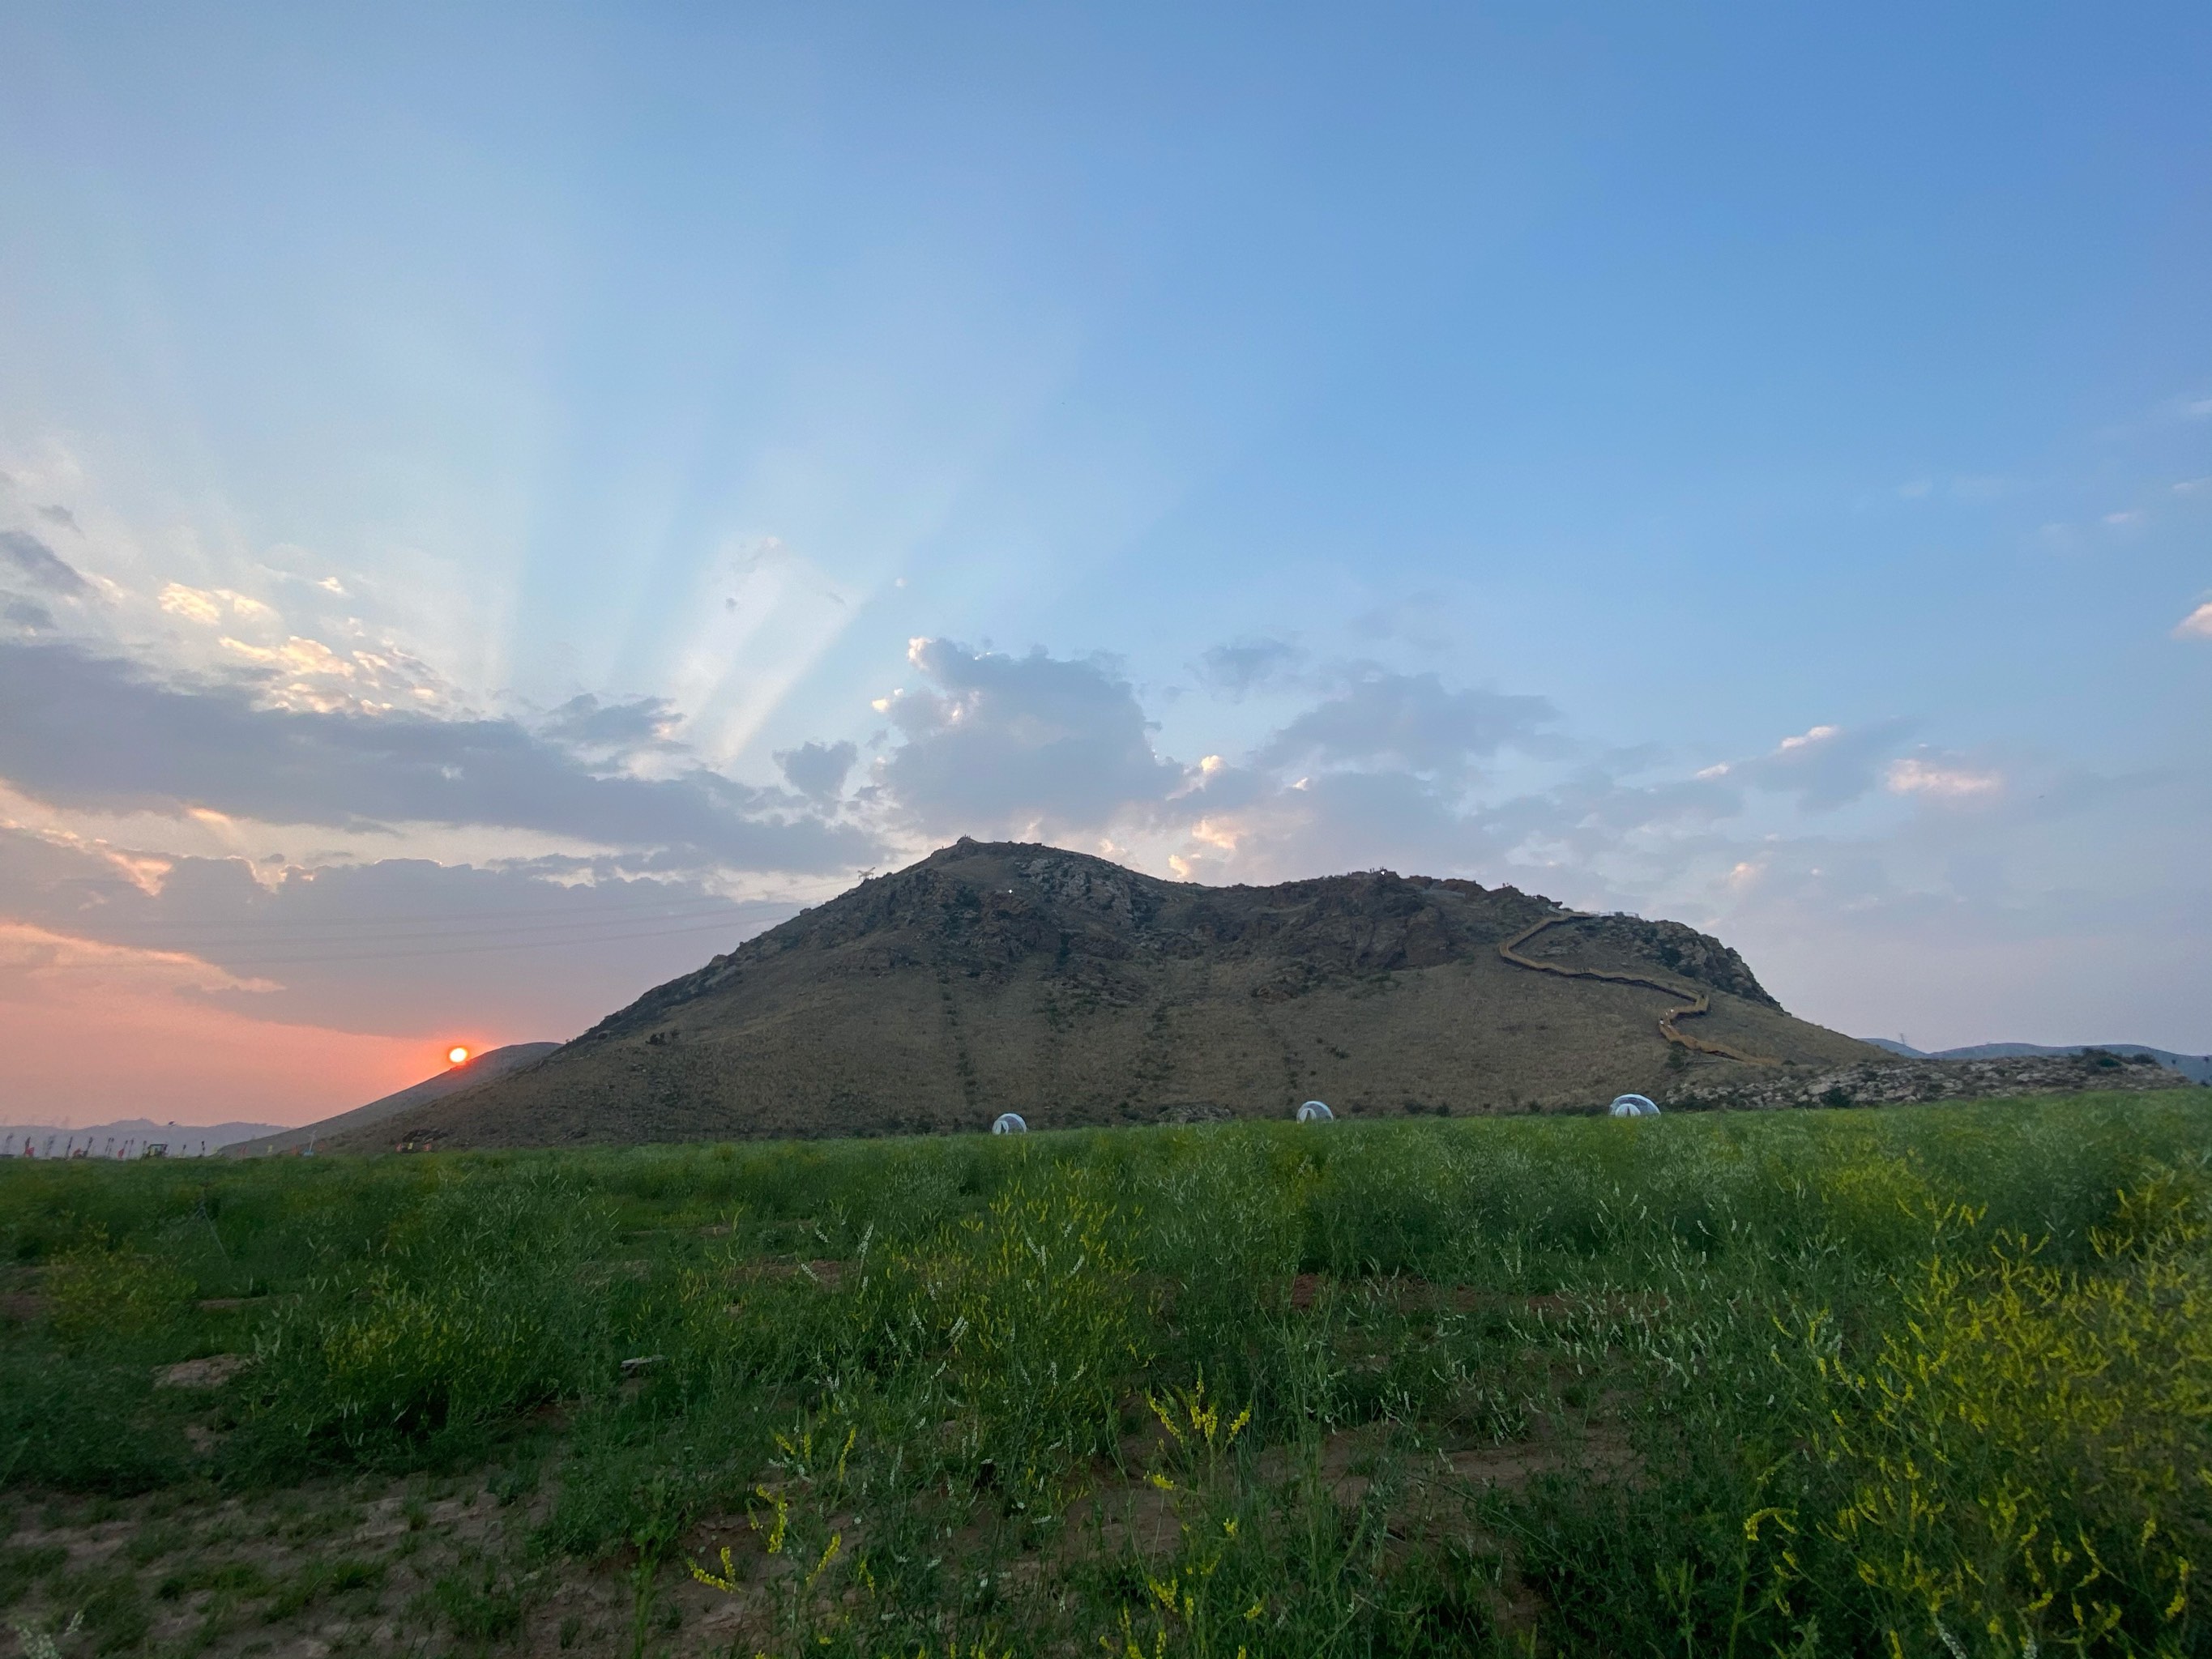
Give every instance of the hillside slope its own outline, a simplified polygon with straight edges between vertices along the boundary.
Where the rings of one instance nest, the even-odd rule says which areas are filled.
[[[1694,1025],[1701,1039],[1776,1062],[1826,1067],[1879,1057],[1876,1049],[1787,1015],[1731,949],[1679,924],[1603,915],[1547,930],[1524,948],[1539,959],[1654,979],[1681,991],[1533,971],[1501,957],[1498,947],[1560,907],[1512,889],[1369,872],[1257,889],[1161,882],[1102,860],[1040,846],[963,841],[902,872],[869,880],[646,995],[538,1064],[329,1144],[339,1146],[555,1145],[759,1136],[821,1136],[975,1130],[1010,1109],[1042,1127],[1280,1115],[1312,1096],[1349,1115],[1462,1114],[1588,1105],[1623,1090],[1654,1091],[1743,1063],[1672,1046],[1658,1030],[1662,1014],[1702,991],[1711,1001]]]
[[[354,1132],[362,1131],[477,1085],[495,1080],[556,1051],[560,1045],[549,1042],[509,1045],[485,1051],[419,1083],[324,1121],[226,1145],[222,1151],[229,1157],[251,1157],[300,1151]]]

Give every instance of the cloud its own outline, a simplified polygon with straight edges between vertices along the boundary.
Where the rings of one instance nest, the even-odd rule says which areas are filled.
[[[157,601],[161,611],[210,626],[222,621],[226,614],[245,619],[274,619],[276,614],[270,607],[251,597],[228,589],[200,590],[172,581],[161,590]]]
[[[2174,638],[2185,640],[2212,640],[2212,600],[2198,605],[2172,630]]]
[[[1255,758],[1262,765],[1280,769],[1298,765],[1389,767],[1453,776],[1467,775],[1476,761],[1494,756],[1504,748],[1538,749],[1550,746],[1544,729],[1558,719],[1552,703],[1541,697],[1447,688],[1434,672],[1409,675],[1369,669],[1359,672],[1346,689],[1294,719],[1270,738]]]
[[[316,869],[253,864],[243,858],[158,857],[143,851],[0,828],[0,911],[27,930],[15,949],[0,948],[0,997],[31,970],[161,992],[267,1022],[369,1034],[433,1033],[462,1025],[462,1039],[568,1037],[651,985],[689,970],[796,911],[789,901],[733,899],[693,878],[638,878],[605,864],[550,878],[538,866],[489,868],[407,858]],[[36,960],[20,946],[41,935]]]
[[[1372,641],[1400,640],[1427,653],[1448,650],[1450,642],[1435,626],[1446,607],[1445,596],[1434,591],[1411,594],[1403,599],[1376,606],[1351,618],[1346,626],[1352,634]]]
[[[1307,653],[1298,647],[1279,640],[1261,637],[1211,647],[1201,657],[1194,670],[1201,684],[1231,697],[1239,697],[1267,685],[1286,680],[1307,660]]]
[[[811,740],[792,750],[778,751],[774,757],[793,789],[817,801],[832,801],[841,795],[847,778],[858,758],[855,744],[845,740],[830,745]]]
[[[1893,762],[1885,773],[1885,786],[1892,793],[1920,796],[1941,801],[1955,802],[1990,797],[2002,789],[2004,779],[1998,773],[1907,757]]]
[[[60,527],[81,533],[81,529],[72,512],[65,507],[58,505],[46,505],[37,508],[39,517]]]
[[[0,603],[0,615],[8,621],[31,631],[52,631],[57,626],[53,616],[45,606],[28,600],[10,598]]]
[[[1816,725],[1802,733],[1785,738],[1767,755],[1706,769],[1699,776],[1707,779],[1728,778],[1744,786],[1794,794],[1807,810],[1823,811],[1846,805],[1873,790],[1884,777],[1886,763],[1910,727],[1910,721],[1887,720],[1854,729],[1832,724]]]
[[[94,592],[90,582],[37,537],[21,531],[0,532],[0,555],[33,584],[46,590],[69,598],[88,597]]]
[[[664,780],[599,775],[565,748],[507,719],[440,719],[402,710],[387,713],[266,706],[250,684],[225,680],[165,681],[134,665],[64,646],[0,643],[0,775],[33,798],[69,808],[180,814],[197,807],[270,823],[344,827],[417,823],[527,829],[610,847],[681,848],[699,859],[757,870],[825,873],[870,861],[877,845],[865,832],[792,809],[791,798],[750,788],[701,767]]]
[[[991,827],[1048,833],[1103,828],[1127,811],[1154,808],[1182,782],[1182,769],[1158,757],[1133,688],[1109,658],[1058,659],[1038,649],[1020,659],[939,639],[918,638],[909,643],[908,660],[931,681],[933,689],[894,694],[880,705],[905,740],[876,764],[876,782],[899,813],[933,835]]]
[[[556,708],[539,728],[544,736],[577,751],[605,756],[676,751],[685,747],[672,737],[682,717],[669,699],[643,696],[628,702],[605,702],[588,692],[573,698]]]

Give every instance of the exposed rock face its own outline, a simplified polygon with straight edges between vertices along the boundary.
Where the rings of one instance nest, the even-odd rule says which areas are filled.
[[[1658,1097],[1673,1109],[1841,1107],[2096,1091],[2134,1091],[2191,1087],[2190,1079],[2148,1058],[2090,1050],[2081,1054],[1966,1060],[1890,1059],[1821,1070],[1743,1071],[1729,1078],[1709,1073],[1692,1081],[1685,1081]]]
[[[1628,1089],[1652,1094],[1746,1067],[1668,1049],[1655,1025],[1669,997],[1647,988],[1563,979],[1501,961],[1497,945],[1559,907],[1517,890],[1372,872],[1254,889],[1161,882],[1103,860],[1037,845],[962,842],[902,872],[869,881],[642,997],[544,1060],[334,1145],[509,1145],[981,1130],[1001,1110],[1019,1110],[1035,1128],[1284,1115],[1309,1096],[1327,1099],[1340,1115],[1582,1109]],[[1678,924],[1604,916],[1548,931],[1540,941],[1547,958],[1662,977],[1713,998],[1699,1027],[1747,1052],[1826,1070],[1880,1057],[1880,1050],[1786,1015],[1731,949]]]

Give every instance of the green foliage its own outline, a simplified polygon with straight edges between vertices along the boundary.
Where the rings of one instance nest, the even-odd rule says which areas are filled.
[[[110,1249],[102,1240],[61,1253],[48,1265],[42,1282],[50,1303],[52,1331],[72,1348],[132,1344],[177,1321],[192,1297],[193,1281],[170,1266],[137,1251]]]
[[[2202,1181],[2157,1170],[2120,1195],[2112,1226],[2096,1231],[2103,1266],[2091,1272],[2045,1264],[2038,1243],[2012,1233],[1981,1242],[1972,1211],[1901,1288],[1902,1318],[1863,1345],[1835,1339],[1818,1312],[1806,1317],[1799,1353],[1816,1373],[1808,1443],[1833,1496],[1799,1516],[1846,1559],[1889,1633],[1966,1632],[2005,1653],[2039,1645],[2185,1651],[2207,1624],[2195,1608],[2195,1578],[2212,1556],[2204,1494],[2212,1489],[2212,1259]],[[1780,1568],[1785,1579],[1805,1570],[1794,1559]]]
[[[422,1605],[464,1646],[513,1641],[530,1583],[565,1554],[620,1561],[639,1651],[669,1646],[667,1580],[690,1566],[743,1601],[767,1650],[845,1658],[1105,1650],[1118,1656],[1507,1653],[1966,1656],[2212,1652],[2198,1583],[2212,1560],[2212,1114],[2198,1092],[1882,1112],[1238,1125],[1005,1139],[273,1161],[237,1166],[0,1167],[0,1244],[39,1310],[0,1330],[0,1481],[33,1492],[271,1492],[309,1470],[467,1469],[544,1555],[440,1571]],[[119,1651],[146,1633],[137,1580],[278,1623],[377,1594],[380,1559],[283,1573],[191,1556],[176,1532],[148,1527],[94,1583],[44,1547],[0,1552],[0,1600]],[[176,1362],[222,1353],[254,1362],[222,1390],[155,1386]]]
[[[488,1425],[545,1401],[588,1388],[606,1357],[599,1308],[578,1292],[605,1239],[604,1218],[581,1192],[551,1171],[538,1169],[482,1190],[456,1181],[435,1188],[392,1224],[377,1247],[311,1283],[297,1302],[270,1317],[257,1342],[257,1394],[249,1421],[261,1431],[253,1443],[264,1456],[303,1448],[368,1462],[406,1462],[428,1443],[456,1441],[474,1450]]]
[[[1146,1359],[1128,1234],[1139,1218],[1121,1213],[1089,1171],[1053,1170],[1009,1188],[952,1231],[941,1248],[903,1264],[913,1280],[906,1319],[922,1329],[924,1355],[940,1355],[955,1398],[963,1408],[973,1451],[1028,1487],[1037,1483],[1041,1462],[1086,1457],[1113,1446],[1118,1426],[1117,1397]]]
[[[65,1565],[68,1558],[67,1550],[56,1545],[38,1547],[0,1548],[0,1607],[11,1606],[22,1598],[36,1583]]]
[[[524,1609],[524,1593],[513,1579],[501,1574],[494,1565],[488,1563],[476,1572],[444,1575],[434,1583],[431,1601],[458,1637],[471,1642],[496,1641],[510,1637],[520,1627]]]
[[[102,1656],[135,1649],[143,1641],[151,1625],[151,1616],[136,1579],[126,1574],[96,1569],[57,1579],[49,1590],[60,1605],[72,1608],[93,1638],[93,1650]]]

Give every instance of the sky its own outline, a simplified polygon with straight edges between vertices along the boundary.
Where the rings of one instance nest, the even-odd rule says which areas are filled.
[[[556,6],[144,6],[16,0],[0,26],[0,1120],[306,1122],[434,1072],[447,1047],[561,1038],[781,918],[960,836],[1044,840],[1191,882],[1257,882],[1382,866],[1686,921],[1729,940],[1795,1013],[1917,1045],[2118,1040],[2212,1051],[2212,14],[2200,5]]]

